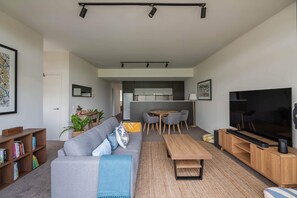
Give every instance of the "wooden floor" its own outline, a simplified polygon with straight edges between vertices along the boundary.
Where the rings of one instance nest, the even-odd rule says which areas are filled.
[[[198,180],[176,181],[174,175],[173,164],[171,159],[167,158],[164,142],[143,142],[142,152],[139,169],[136,190],[136,198],[141,197],[174,197],[178,198],[183,197],[187,197],[191,198],[196,197],[234,197],[238,198],[243,197],[263,197],[263,190],[268,186],[220,151],[212,145],[201,141],[201,145],[213,155],[213,159],[209,160],[205,160],[204,176],[203,180]],[[189,175],[196,174],[196,173],[186,170],[181,174]]]

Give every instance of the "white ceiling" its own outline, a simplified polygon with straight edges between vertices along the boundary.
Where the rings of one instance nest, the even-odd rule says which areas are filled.
[[[79,17],[80,7],[77,0],[0,0],[0,10],[29,26],[44,35],[45,41],[45,50],[68,50],[98,67],[107,68],[121,68],[120,61],[170,61],[169,68],[178,68],[193,67],[238,37],[295,1],[293,0],[206,0],[202,1],[184,0],[165,0],[169,2],[185,2],[192,3],[207,2],[207,14],[206,19],[200,19],[200,7],[157,7],[158,10],[153,18],[147,17],[151,7],[134,6],[122,7],[87,7],[88,11],[84,19]],[[145,64],[138,65],[125,65],[125,67],[137,67],[144,68]],[[104,2],[104,0],[91,0],[87,2]],[[143,0],[133,0],[139,2],[146,2]],[[165,1],[157,0],[153,2],[165,2]]]

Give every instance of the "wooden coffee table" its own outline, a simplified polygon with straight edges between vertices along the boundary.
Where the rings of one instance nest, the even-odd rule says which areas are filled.
[[[167,155],[173,160],[174,166],[175,176],[176,180],[182,180],[193,179],[202,180],[203,176],[204,160],[211,159],[212,159],[212,155],[195,140],[191,137],[190,136],[185,134],[186,135],[163,135],[163,136],[167,150]],[[197,176],[178,176],[177,173],[177,169],[199,169],[199,175]]]

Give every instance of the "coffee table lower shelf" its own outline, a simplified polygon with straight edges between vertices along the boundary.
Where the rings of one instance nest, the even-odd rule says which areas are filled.
[[[203,178],[203,170],[204,160],[202,159],[200,160],[173,160],[174,166],[175,176],[176,180],[202,180]],[[178,176],[177,173],[177,169],[199,169],[199,175],[197,176]]]

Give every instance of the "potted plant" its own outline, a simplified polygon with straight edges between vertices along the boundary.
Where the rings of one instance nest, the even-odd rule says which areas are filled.
[[[72,126],[69,126],[64,129],[60,134],[60,138],[62,134],[67,131],[73,129],[72,136],[73,137],[75,137],[79,135],[84,132],[85,128],[91,121],[92,120],[88,117],[84,118],[86,119],[82,119],[78,116],[80,115],[75,114],[71,116],[71,118]]]
[[[104,114],[103,110],[102,110],[98,112],[98,121],[100,124],[103,118],[104,118]]]
[[[103,110],[99,111],[96,109],[95,109],[92,111],[98,113],[98,117],[96,116],[98,121],[97,121],[99,125],[104,117],[104,111]]]

